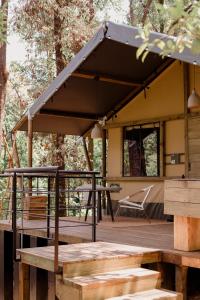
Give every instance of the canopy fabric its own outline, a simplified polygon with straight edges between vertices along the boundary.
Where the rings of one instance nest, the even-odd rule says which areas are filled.
[[[138,29],[130,26],[114,24],[110,22],[105,22],[95,35],[81,50],[71,61],[34,103],[16,125],[13,130],[27,130],[28,124],[28,117],[33,119],[33,131],[37,132],[56,133],[61,133],[71,135],[83,135],[91,129],[96,121],[105,117],[110,118],[147,86],[176,59],[190,63],[200,64],[200,57],[193,55],[188,49],[181,53],[174,53],[172,56],[163,58],[159,55],[160,50],[157,48],[153,48],[143,63],[136,58],[136,51],[143,41],[138,37]],[[152,33],[150,38],[170,39],[171,37],[157,33]]]

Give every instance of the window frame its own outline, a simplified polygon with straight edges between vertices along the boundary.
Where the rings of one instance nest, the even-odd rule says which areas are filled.
[[[134,178],[132,177],[139,178],[160,178],[160,159],[161,155],[160,150],[160,131],[161,129],[160,122],[152,122],[148,123],[140,124],[135,124],[127,126],[123,126],[122,131],[122,177],[129,178]],[[157,175],[155,176],[137,176],[125,175],[125,163],[124,158],[125,152],[124,145],[126,128],[128,128],[129,127],[138,128],[142,129],[143,128],[155,128],[157,132]],[[152,126],[153,127],[148,127],[148,126]]]

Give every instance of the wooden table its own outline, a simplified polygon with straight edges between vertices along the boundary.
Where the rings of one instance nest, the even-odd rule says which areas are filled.
[[[106,195],[107,200],[107,204],[111,217],[112,221],[114,221],[114,215],[113,211],[111,198],[110,193],[114,192],[118,192],[122,189],[120,187],[116,186],[111,186],[105,187],[100,185],[96,185],[97,199],[97,214],[98,222],[102,220],[102,194],[105,193]],[[88,195],[87,207],[91,205],[92,195],[92,185],[90,184],[86,184],[88,185],[83,185],[79,187],[76,188],[76,191],[79,192],[86,192],[90,193]],[[85,217],[85,221],[87,220],[88,210],[88,208],[87,208]],[[104,208],[106,208],[105,205]]]

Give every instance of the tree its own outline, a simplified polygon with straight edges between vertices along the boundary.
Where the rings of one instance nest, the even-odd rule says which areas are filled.
[[[3,137],[3,128],[4,112],[5,108],[6,90],[7,81],[8,77],[8,73],[6,67],[6,53],[7,33],[7,29],[8,9],[8,2],[7,0],[3,0],[1,1],[0,20],[0,152],[1,150],[2,143]]]

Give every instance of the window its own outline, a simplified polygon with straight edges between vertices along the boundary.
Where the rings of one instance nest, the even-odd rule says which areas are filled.
[[[132,176],[134,177],[139,176],[159,176],[159,138],[160,140],[159,134],[160,130],[159,129],[159,124],[149,124],[137,126],[125,127],[123,137],[123,176]]]

